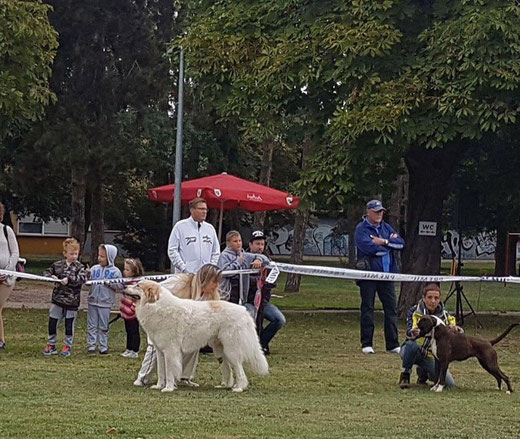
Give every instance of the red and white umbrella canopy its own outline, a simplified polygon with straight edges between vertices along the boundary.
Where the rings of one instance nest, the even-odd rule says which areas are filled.
[[[225,173],[215,175],[182,182],[181,195],[181,203],[186,204],[194,198],[201,197],[207,200],[208,207],[227,210],[232,210],[239,207],[249,211],[265,211],[283,209],[296,209],[299,204],[299,198],[285,192]],[[175,185],[172,184],[149,189],[148,193],[150,200],[158,202],[173,202]]]

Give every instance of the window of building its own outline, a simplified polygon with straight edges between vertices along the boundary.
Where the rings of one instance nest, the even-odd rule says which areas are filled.
[[[32,214],[24,217],[19,217],[18,228],[18,235],[22,236],[26,235],[41,236],[69,236],[69,225],[70,224],[52,220],[44,223],[41,219],[35,218]]]

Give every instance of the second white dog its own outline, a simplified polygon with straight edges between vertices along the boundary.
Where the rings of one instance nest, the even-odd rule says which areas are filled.
[[[146,280],[124,292],[136,300],[136,314],[140,324],[144,328],[157,350],[157,361],[158,383],[152,388],[158,388],[165,392],[173,391],[181,375],[183,354],[196,351],[206,345],[212,346],[216,358],[221,359],[222,386],[239,393],[247,388],[248,380],[243,368],[243,363],[247,363],[253,373],[260,375],[268,375],[268,364],[260,346],[253,319],[244,307],[224,301],[197,301],[177,298],[158,283]]]

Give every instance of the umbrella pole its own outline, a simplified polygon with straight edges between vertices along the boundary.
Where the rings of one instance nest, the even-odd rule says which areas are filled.
[[[221,201],[220,209],[219,222],[218,235],[219,243],[219,245],[221,241],[222,229],[223,211],[223,201]]]

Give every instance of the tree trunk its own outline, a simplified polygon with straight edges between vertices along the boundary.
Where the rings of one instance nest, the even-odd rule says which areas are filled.
[[[72,189],[71,212],[71,236],[77,239],[80,243],[83,250],[86,239],[85,226],[85,204],[87,181],[85,172],[77,167],[73,166],[71,176]]]
[[[406,226],[407,203],[408,197],[408,172],[402,172],[404,173],[398,176],[393,185],[394,188],[389,202],[384,205],[388,204],[389,213],[388,216],[388,221],[401,236],[405,234]]]
[[[160,207],[160,220],[162,225],[161,229],[162,231],[161,235],[157,244],[158,252],[157,270],[161,271],[161,272],[166,270],[168,239],[169,241],[169,235],[171,231],[171,223],[168,221],[169,217],[168,215],[169,205],[163,203]]]
[[[91,249],[90,258],[92,266],[97,260],[97,250],[99,246],[104,243],[104,194],[101,179],[97,178],[92,193],[91,218],[92,218],[91,227]]]
[[[268,186],[270,185],[272,170],[272,161],[275,144],[275,140],[267,140],[264,145],[259,179],[259,183]],[[254,215],[253,230],[263,230],[265,224],[266,212],[256,212]]]
[[[294,264],[300,264],[303,262],[303,258],[305,238],[305,234],[310,214],[310,209],[306,207],[303,207],[298,209],[295,220],[295,224],[293,234],[291,254],[289,263]],[[284,291],[287,292],[298,292],[300,287],[301,275],[297,274],[288,274]]]
[[[306,229],[310,215],[310,208],[301,204],[296,213],[293,235],[293,239],[290,259],[290,263],[295,264],[301,264],[303,261],[304,246]],[[300,287],[301,275],[297,274],[288,274],[284,291],[287,292],[298,292]],[[301,169],[305,170],[308,165],[307,157],[312,153],[312,140],[308,138],[304,142],[301,157]]]
[[[465,149],[462,144],[449,144],[441,148],[429,149],[421,148],[411,148],[406,157],[406,164],[409,174],[409,193],[407,220],[407,227],[405,240],[406,244],[402,256],[402,272],[409,274],[429,274],[434,275],[440,273],[442,224],[443,204],[450,192],[450,181]],[[422,283],[416,283],[402,282],[399,300],[399,311],[401,316],[405,316],[409,308],[416,304],[421,294]],[[436,236],[418,236],[420,221],[437,222]]]
[[[494,272],[495,276],[504,276],[506,271],[506,246],[507,232],[507,228],[504,223],[497,226],[497,242],[495,250],[495,270]]]
[[[355,233],[355,229],[363,214],[363,209],[362,204],[358,203],[352,203],[350,208],[349,206],[346,211],[348,226],[348,267],[354,269],[356,264],[356,256]]]

